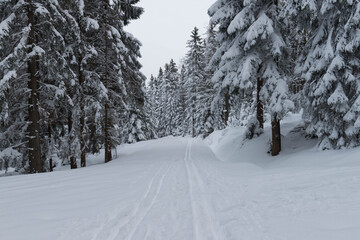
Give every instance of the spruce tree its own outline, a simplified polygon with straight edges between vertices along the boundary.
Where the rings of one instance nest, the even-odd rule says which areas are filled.
[[[5,139],[3,147],[15,147],[21,150],[27,162],[27,171],[31,173],[41,172],[45,170],[45,160],[52,151],[50,146],[54,137],[51,129],[52,123],[59,113],[54,109],[66,95],[63,82],[66,76],[57,70],[57,66],[66,68],[66,62],[62,54],[64,50],[65,43],[59,27],[63,19],[59,11],[60,7],[57,2],[52,2],[36,0],[29,0],[25,1],[4,1],[0,2],[1,13],[1,26],[6,26],[1,32],[1,57],[0,70],[2,97],[1,101],[5,107],[0,115],[6,116],[3,123],[4,128],[0,138]]]
[[[306,82],[304,88],[304,94],[308,100],[304,112],[305,121],[308,123],[307,132],[312,135],[319,137],[319,147],[322,149],[337,149],[347,147],[351,147],[359,145],[359,85],[357,79],[359,79],[359,33],[358,31],[360,22],[359,17],[360,5],[358,1],[347,1],[343,0],[331,1],[326,0],[310,1],[296,0],[298,1],[290,1],[287,5],[287,9],[295,22],[296,20],[304,30],[309,31],[311,36],[298,60],[296,71]]]
[[[289,100],[287,83],[288,79],[286,70],[287,48],[286,44],[282,35],[283,29],[278,17],[279,16],[280,8],[277,1],[268,0],[244,1],[228,1],[220,0],[213,5],[209,12],[212,17],[212,23],[216,23],[220,24],[220,39],[223,38],[223,43],[220,49],[216,55],[219,62],[218,70],[215,74],[214,81],[221,81],[223,86],[228,86],[231,92],[236,91],[237,88],[249,92],[256,91],[257,124],[259,128],[263,128],[265,107],[271,116],[272,128],[272,154],[277,155],[281,149],[280,121],[293,106],[293,103]],[[228,12],[232,14],[224,14]]]
[[[186,113],[185,120],[187,124],[186,130],[186,134],[190,134],[194,137],[198,135],[203,132],[204,114],[203,108],[204,98],[204,91],[206,88],[206,65],[204,51],[205,48],[203,39],[199,36],[199,29],[195,27],[191,33],[191,37],[187,44],[188,50],[185,61],[185,87],[187,92],[186,101]]]

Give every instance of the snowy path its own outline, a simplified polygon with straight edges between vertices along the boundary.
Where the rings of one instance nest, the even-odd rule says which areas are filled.
[[[191,240],[281,240],[358,239],[360,222],[360,166],[356,165],[341,168],[334,166],[324,169],[286,168],[263,169],[246,163],[228,163],[219,161],[211,150],[203,141],[186,138],[166,138],[158,140],[141,143],[121,149],[119,158],[110,163],[72,171],[62,171],[49,174],[45,174],[0,178],[0,239],[9,240],[31,239],[42,240],[54,239],[65,240]]]

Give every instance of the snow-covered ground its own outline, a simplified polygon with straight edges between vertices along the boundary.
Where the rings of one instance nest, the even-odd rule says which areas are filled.
[[[266,151],[271,129],[266,128],[265,134],[251,141],[243,141],[242,128],[233,128],[213,133],[207,140],[171,137],[124,146],[119,150],[117,159],[107,164],[100,164],[76,170],[33,175],[25,175],[0,178],[0,239],[9,240],[57,240],[128,240],[133,239],[196,240],[240,240],[360,240],[360,149],[322,152],[316,149],[314,140],[305,140],[298,116],[293,116],[286,119],[283,126],[283,152],[276,158],[269,156]],[[101,157],[94,157],[92,163],[98,162]]]

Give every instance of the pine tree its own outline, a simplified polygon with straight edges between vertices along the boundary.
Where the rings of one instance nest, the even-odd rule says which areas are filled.
[[[165,68],[163,80],[161,87],[161,91],[163,95],[164,99],[163,106],[164,112],[163,116],[164,120],[162,121],[163,125],[161,127],[165,132],[165,136],[170,135],[176,135],[176,121],[178,113],[177,112],[178,108],[177,105],[179,104],[178,87],[179,78],[178,69],[174,61],[172,59],[169,63],[165,65]]]
[[[165,123],[165,119],[164,117],[166,113],[165,108],[167,100],[166,92],[163,91],[165,83],[165,75],[168,70],[163,70],[163,68],[160,68],[159,71],[157,78],[157,93],[156,91],[157,100],[156,102],[158,107],[157,110],[157,115],[156,120],[157,118],[157,125],[158,123],[156,130],[159,137],[165,137],[166,135]],[[165,67],[166,69],[166,64]]]
[[[205,59],[206,71],[206,81],[204,85],[204,100],[203,102],[205,105],[203,109],[204,113],[202,114],[205,116],[204,121],[204,129],[203,133],[208,136],[213,130],[221,128],[217,123],[220,122],[218,118],[218,114],[212,112],[211,104],[215,97],[216,93],[213,82],[211,80],[215,72],[216,68],[213,68],[210,63],[212,59],[220,45],[216,39],[217,35],[217,31],[215,30],[216,26],[213,24],[209,24],[206,35],[204,55]]]
[[[25,161],[16,165],[26,166],[28,172],[39,172],[53,169],[52,157],[56,155],[63,159],[70,159],[72,168],[76,167],[76,160],[78,156],[82,167],[86,166],[86,154],[98,152],[104,144],[106,149],[106,161],[111,160],[111,148],[122,142],[132,142],[150,138],[152,133],[143,109],[145,100],[144,83],[145,78],[140,71],[141,65],[138,61],[140,42],[124,30],[124,26],[140,16],[143,10],[135,5],[138,1],[125,1],[121,0],[109,1],[94,0],[90,1],[78,0],[74,1],[62,0],[56,1],[28,0],[26,1],[0,1],[0,8],[0,62],[0,149],[15,148],[22,153]]]
[[[147,115],[149,125],[151,125],[151,128],[153,132],[153,136],[149,137],[152,138],[157,138],[156,128],[158,119],[157,118],[157,111],[158,107],[157,100],[157,95],[158,89],[157,78],[152,75],[151,75],[148,86],[146,88],[146,94],[145,111],[146,117]]]
[[[205,44],[205,48],[204,52],[206,65],[207,74],[212,77],[216,69],[217,68],[213,68],[210,64],[212,59],[220,45],[217,40],[217,31],[215,30],[216,26],[215,24],[210,24],[208,27],[206,34]]]
[[[227,30],[231,22],[242,7],[242,1],[232,0],[218,0],[209,8],[208,13],[210,17],[210,26],[218,26],[218,30],[216,40],[219,45],[208,64],[208,69],[212,69],[213,72],[212,77],[212,81],[214,85],[215,92],[215,96],[212,103],[212,113],[217,118],[216,125],[218,129],[222,129],[228,125],[230,110],[230,95],[239,87],[237,82],[238,68],[241,57],[237,54],[239,50],[233,47],[235,49],[230,49],[233,43],[239,37],[235,34],[228,34]],[[242,88],[250,88],[253,86],[242,86]]]
[[[357,79],[359,79],[359,33],[357,30],[360,24],[359,9],[360,5],[358,1],[354,1],[336,0],[338,1],[319,0],[307,1],[299,0],[297,1],[290,1],[287,6],[288,11],[294,19],[306,30],[310,32],[311,37],[298,60],[298,64],[296,70],[305,80],[304,93],[308,101],[304,114],[305,119],[308,123],[307,132],[320,138],[319,147],[323,149],[329,149],[358,146],[359,142],[359,85]]]
[[[228,1],[220,0],[212,6],[209,12],[212,17],[212,23],[220,23],[220,39],[224,42],[216,55],[219,62],[219,69],[215,74],[215,80],[222,81],[222,85],[229,87],[231,92],[239,88],[248,92],[256,91],[256,102],[258,127],[263,129],[264,115],[264,103],[266,103],[266,110],[271,114],[273,136],[272,143],[272,154],[277,155],[281,149],[280,121],[289,110],[293,107],[293,103],[289,99],[288,95],[286,66],[287,48],[282,33],[282,26],[278,18],[280,9],[277,1],[255,0],[257,1]],[[233,14],[225,14],[227,12]]]
[[[206,79],[207,78],[206,73],[205,67],[206,67],[204,51],[204,43],[202,39],[199,34],[199,29],[195,27],[191,34],[191,39],[188,41],[187,46],[189,49],[186,55],[185,64],[185,87],[187,91],[186,102],[186,115],[185,120],[187,124],[186,130],[185,134],[190,134],[194,137],[198,135],[203,132],[202,128],[203,128],[204,117],[203,106],[202,104],[204,100],[203,94],[205,89]]]
[[[186,96],[185,79],[185,75],[186,71],[184,65],[182,65],[181,68],[178,78],[178,85],[176,94],[178,103],[177,106],[177,115],[175,121],[176,131],[175,129],[176,135],[181,136],[185,134],[185,121],[186,101]]]
[[[5,26],[5,31],[1,30],[1,48],[5,50],[1,54],[0,75],[2,79],[1,84],[2,95],[6,113],[0,115],[6,116],[3,123],[6,129],[2,133],[2,138],[7,139],[5,145],[20,148],[24,157],[28,159],[27,171],[31,173],[41,172],[46,169],[45,158],[49,158],[51,153],[51,147],[54,137],[51,133],[52,122],[60,112],[56,112],[54,108],[61,100],[66,99],[63,83],[66,76],[57,70],[57,67],[66,67],[66,62],[62,54],[65,46],[63,37],[58,29],[63,19],[59,11],[60,7],[57,2],[52,2],[36,0],[29,0],[25,1],[2,1],[0,5],[2,10],[1,21],[1,26]],[[15,111],[18,116],[14,116]]]
[[[140,55],[139,51],[140,43],[130,34],[124,31],[124,26],[134,19],[138,19],[143,11],[142,8],[134,6],[138,1],[103,1],[95,1],[86,5],[86,9],[90,14],[100,25],[99,30],[92,40],[97,53],[97,62],[96,71],[99,75],[102,83],[106,92],[106,97],[103,103],[104,109],[102,113],[103,119],[103,126],[101,126],[104,134],[105,156],[105,162],[112,160],[111,151],[112,148],[124,141],[129,142],[146,139],[144,132],[146,127],[144,123],[146,120],[142,114],[144,101],[144,77],[139,71],[141,66],[137,59]]]

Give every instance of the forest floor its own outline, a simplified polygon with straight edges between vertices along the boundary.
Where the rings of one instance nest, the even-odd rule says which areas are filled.
[[[125,146],[119,149],[117,159],[107,164],[100,164],[81,169],[33,175],[25,175],[0,178],[0,239],[7,240],[145,240],[232,240],[358,240],[360,235],[360,149],[321,152],[315,146],[316,140],[305,140],[300,122],[296,116],[283,121],[283,152],[276,158],[270,156],[266,151],[271,130],[267,127],[263,135],[251,141],[242,141],[243,128],[231,128],[213,133],[207,140],[169,137]]]

